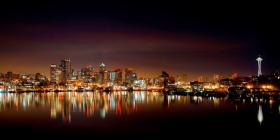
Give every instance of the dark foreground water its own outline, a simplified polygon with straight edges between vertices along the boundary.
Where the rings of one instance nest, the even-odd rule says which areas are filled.
[[[71,93],[23,93],[19,94],[13,93],[0,93],[0,121],[1,135],[12,137],[17,136],[35,136],[52,138],[57,136],[70,137],[70,138],[84,136],[90,137],[101,136],[107,137],[108,135],[119,136],[123,136],[130,134],[138,136],[153,135],[165,136],[176,135],[189,135],[193,132],[204,133],[210,132],[216,134],[226,131],[229,134],[235,134],[246,133],[253,130],[259,132],[264,132],[280,129],[280,106],[279,101],[272,99],[265,99],[251,98],[244,100],[231,100],[226,97],[222,98],[214,97],[186,96],[169,95],[167,96],[157,92],[136,92],[130,93],[126,92],[104,93],[95,92],[81,93],[69,92]]]

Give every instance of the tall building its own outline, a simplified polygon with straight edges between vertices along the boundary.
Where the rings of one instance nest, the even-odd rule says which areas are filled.
[[[123,78],[122,75],[122,70],[120,69],[116,69],[115,71],[117,76],[116,79],[117,84],[118,83],[122,83]]]
[[[56,77],[57,65],[53,64],[51,64],[50,67],[50,82],[52,83],[56,83]]]
[[[55,64],[51,64],[50,67],[50,82],[53,84],[60,84],[58,83],[62,82],[62,72],[59,67]]]
[[[84,77],[88,77],[92,76],[94,72],[94,68],[90,65],[87,66],[81,69],[81,76]]]
[[[113,71],[109,71],[108,74],[108,78],[107,78],[109,82],[115,83],[119,83],[119,85],[122,81],[122,70],[121,69],[117,69]]]
[[[98,84],[99,83],[100,84],[104,84],[106,81],[106,76],[107,72],[106,69],[106,65],[102,62],[99,67]]]
[[[100,68],[100,72],[102,72],[106,71],[106,65],[102,62],[99,67]]]
[[[42,80],[46,80],[46,77],[40,73],[36,73],[35,76],[35,80],[38,81]]]
[[[94,68],[90,65],[87,66],[81,69],[81,74],[80,72],[81,77],[84,81],[85,82],[92,82],[92,78],[94,77]]]
[[[131,68],[126,68],[125,71],[125,82],[131,84],[135,81],[133,80],[137,80],[137,73]]]
[[[71,79],[72,75],[72,71],[71,60],[69,59],[65,59],[61,60],[60,66],[62,74],[62,82],[66,82],[67,80]]]
[[[114,71],[108,71],[108,78],[106,78],[110,81],[108,82],[113,82],[114,83],[116,81],[117,77],[117,73]]]

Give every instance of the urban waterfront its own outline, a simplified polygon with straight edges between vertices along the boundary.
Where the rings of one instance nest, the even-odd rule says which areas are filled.
[[[280,127],[280,56],[277,50],[279,43],[278,20],[278,4],[251,2],[210,2],[171,1],[163,2],[144,1],[131,3],[118,1],[97,2],[93,1],[85,2],[60,0],[55,2],[9,2],[1,4],[0,45],[0,138],[15,139],[73,139],[77,140],[96,139],[100,136],[101,140],[110,138],[117,139],[137,139],[146,140],[151,135],[159,139],[181,140],[177,136],[187,139],[198,139],[206,137],[206,139],[253,139],[262,135],[266,140],[270,136],[277,136]],[[244,134],[249,137],[240,137]]]

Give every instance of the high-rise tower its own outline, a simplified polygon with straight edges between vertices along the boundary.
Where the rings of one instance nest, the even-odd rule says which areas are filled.
[[[62,81],[65,82],[70,79],[71,79],[72,73],[71,60],[69,59],[64,59],[62,60],[61,61],[60,66],[62,73]]]
[[[61,75],[61,71],[59,67],[55,64],[51,64],[50,67],[50,82],[53,84],[59,84],[61,81],[61,77],[62,79]]]
[[[98,83],[103,84],[106,82],[106,73],[107,73],[106,69],[106,65],[102,62],[99,67],[100,68],[99,73],[98,79]]]
[[[258,64],[258,76],[261,76],[262,74],[261,68],[261,64],[263,59],[259,56],[256,60],[257,60]]]

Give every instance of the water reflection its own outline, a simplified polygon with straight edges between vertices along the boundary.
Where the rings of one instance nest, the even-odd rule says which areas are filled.
[[[262,106],[260,105],[259,104],[258,109],[259,107],[257,117],[260,124],[261,125],[263,121],[263,115]]]
[[[191,96],[168,95],[164,95],[158,92],[141,92],[135,92],[131,93],[125,92],[104,93],[96,92],[79,93],[75,92],[61,93],[24,93],[20,94],[12,93],[0,94],[0,112],[11,111],[20,112],[24,111],[35,112],[39,109],[44,109],[48,111],[51,119],[62,118],[66,122],[71,122],[71,117],[72,113],[83,113],[87,117],[98,116],[103,119],[111,115],[117,116],[122,115],[127,115],[131,113],[136,112],[140,109],[146,109],[155,106],[159,107],[168,108],[173,105],[179,104],[200,103],[204,102],[202,96],[197,96],[189,97]],[[210,103],[216,105],[220,105],[220,98],[213,97],[209,97],[204,99],[206,103]]]
[[[82,114],[83,117],[88,118],[106,119],[110,117],[128,115],[145,110],[154,109],[172,109],[178,106],[185,107],[191,104],[200,105],[200,104],[212,107],[221,107],[225,105],[231,105],[234,111],[238,111],[241,104],[246,105],[258,106],[257,118],[260,124],[263,122],[263,109],[269,109],[270,112],[280,114],[280,107],[279,102],[272,99],[253,98],[243,99],[232,103],[228,98],[216,97],[189,96],[167,95],[157,92],[135,92],[131,93],[123,91],[123,92],[104,93],[98,92],[91,92],[79,93],[75,92],[59,93],[24,93],[20,94],[14,93],[10,93],[0,94],[0,113],[11,112],[22,112],[37,113],[40,109],[48,113],[51,119],[63,120],[63,122],[70,123],[74,114]]]
[[[108,94],[108,93],[93,92],[83,93],[70,92],[68,93],[28,93],[16,94],[14,93],[0,94],[0,112],[11,111],[20,112],[25,111],[36,112],[36,109],[47,109],[50,114],[50,118],[56,119],[60,117],[66,122],[71,122],[71,117],[72,113],[83,113],[87,117],[98,116],[103,119],[110,115],[126,115],[138,111],[139,106],[148,105],[157,105],[164,106],[168,107],[176,102],[180,102],[182,103],[187,102],[187,97],[171,96],[164,96],[160,93],[156,92],[135,92],[131,93],[125,92],[116,92]]]

